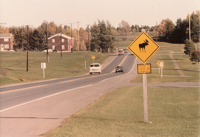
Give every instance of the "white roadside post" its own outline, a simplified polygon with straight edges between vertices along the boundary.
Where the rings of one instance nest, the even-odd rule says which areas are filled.
[[[163,72],[164,62],[162,61],[160,61],[160,65],[161,73],[161,79],[163,76]]]
[[[43,69],[43,78],[45,78],[45,73],[44,69],[46,69],[46,63],[41,63],[41,69]]]

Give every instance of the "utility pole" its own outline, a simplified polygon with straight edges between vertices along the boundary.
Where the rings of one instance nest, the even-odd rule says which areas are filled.
[[[63,25],[65,24],[60,24],[60,41],[57,45],[58,45],[58,47],[60,42],[61,51],[61,58],[62,56],[62,25]]]
[[[157,21],[156,23],[156,44],[157,42]]]
[[[29,26],[27,24],[27,66],[26,71],[28,71],[28,53],[29,41]]]
[[[77,39],[78,37],[77,49],[79,52],[79,23],[80,23],[82,22],[77,22],[78,31],[78,35]]]
[[[47,62],[49,62],[48,47],[48,23],[46,23],[46,38],[47,50]]]
[[[189,15],[188,13],[189,17],[189,40],[191,43],[191,36],[190,23],[190,0],[189,1]]]
[[[90,37],[89,34],[90,36],[89,31],[90,33],[89,28],[89,24],[88,26],[88,43],[89,49],[88,49],[90,52]]]
[[[22,51],[24,51],[23,46],[23,35],[24,37],[23,28],[22,31]]]
[[[62,39],[61,41],[62,37],[62,32],[61,28],[62,30],[61,25],[60,23],[60,34],[61,32],[60,37],[61,50],[61,58],[62,56]]]
[[[71,24],[71,45],[70,50],[71,48],[71,54],[73,52],[72,45],[72,24],[75,24],[73,23],[68,23]]]
[[[26,71],[28,71],[28,55],[29,43],[29,26],[33,26],[31,25],[27,25],[27,63],[26,67],[27,65]]]

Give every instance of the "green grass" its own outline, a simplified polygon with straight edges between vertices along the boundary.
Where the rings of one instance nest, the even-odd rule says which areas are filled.
[[[184,44],[174,44],[163,42],[158,42],[158,44],[160,47],[156,53],[147,61],[147,63],[151,63],[152,71],[152,73],[147,75],[147,82],[150,83],[154,83],[173,82],[198,82],[200,81],[199,76],[200,71],[199,66],[198,64],[193,65],[191,61],[189,60],[189,56],[184,54],[183,52],[184,50]],[[173,56],[181,70],[185,75],[187,77],[180,77],[180,75],[177,70],[176,70],[172,61],[169,55],[171,50],[172,52],[173,50]],[[164,65],[163,74],[164,75],[162,79],[161,77],[157,68],[158,68],[157,64],[156,64],[158,60],[162,60],[164,61]],[[130,82],[142,83],[142,76],[141,74],[134,78],[133,78]]]
[[[26,58],[27,53],[25,52],[1,52],[0,69],[0,76],[1,74],[0,81],[1,79],[0,85],[4,85],[23,82],[29,82],[43,79],[43,72],[41,68],[41,64],[42,62],[46,62],[45,76],[45,79],[60,78],[81,75],[89,72],[89,66],[93,61],[90,56],[95,56],[95,62],[103,63],[111,54],[102,54],[94,52],[85,51],[81,51],[79,52],[75,52],[71,53],[63,52],[62,54],[62,58],[60,53],[49,53],[49,58],[50,62],[47,62],[46,55],[46,53],[42,52],[29,52],[28,67],[28,73],[26,70]],[[85,71],[85,60],[87,66]]]
[[[149,123],[144,123],[143,106],[143,100],[142,87],[121,87],[114,90],[105,95],[95,102],[79,111],[70,118],[63,121],[63,123],[57,128],[50,131],[43,136],[48,137],[113,137],[131,137],[129,136],[138,137],[162,137],[167,137],[171,136],[176,137],[197,137],[199,134],[199,88],[148,88],[148,112]]]
[[[121,41],[123,42],[119,42],[118,45],[119,48],[127,49],[127,47],[133,42],[131,41]]]

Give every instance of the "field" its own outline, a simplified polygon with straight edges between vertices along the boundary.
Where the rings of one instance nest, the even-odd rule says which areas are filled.
[[[171,88],[170,87],[156,88],[148,87],[148,113],[149,123],[144,123],[143,104],[143,98],[142,87],[135,87],[127,86],[125,87],[121,87],[111,91],[92,104],[82,109],[71,117],[63,121],[61,125],[55,129],[53,129],[42,136],[47,137],[67,136],[86,137],[96,137],[100,136],[119,137],[128,137],[132,136],[137,137],[161,137],[167,137],[171,136],[175,137],[196,137],[200,135],[199,128],[199,106],[199,87]],[[151,63],[152,67],[152,73],[147,75],[147,79],[148,83],[182,82],[199,82],[199,65],[197,64],[193,65],[189,59],[188,55],[183,54],[183,50],[184,44],[175,44],[163,42],[157,42],[161,47],[150,59],[147,63]],[[163,78],[161,78],[157,64],[156,64],[158,60],[164,60]],[[139,75],[133,79],[129,82],[138,83],[142,83],[142,75]],[[130,41],[125,42],[121,41],[119,44],[121,48],[125,48],[132,42]],[[184,75],[182,76],[175,67],[173,63],[174,59],[177,63]],[[172,54],[173,59],[168,55]],[[200,43],[196,43],[197,46]]]
[[[75,52],[71,53],[63,52],[62,54],[62,58],[60,53],[49,53],[49,58],[50,62],[47,62],[46,53],[44,52],[29,52],[28,67],[28,71],[26,71],[26,66],[27,60],[26,62],[27,53],[25,52],[1,52],[0,69],[0,85],[14,84],[15,83],[30,82],[39,80],[43,80],[43,71],[41,68],[41,63],[46,61],[45,78],[46,79],[61,78],[68,77],[85,74],[89,72],[89,65],[94,61],[90,58],[94,55],[96,58],[95,57],[95,62],[102,63],[112,54],[104,54],[93,52],[85,51],[81,51],[79,52]],[[85,61],[86,63],[86,71],[85,68]]]
[[[160,49],[151,57],[147,63],[151,63],[152,69],[152,73],[147,75],[148,84],[149,83],[154,83],[173,82],[200,82],[199,75],[200,73],[199,64],[191,64],[193,63],[189,60],[189,56],[184,54],[183,52],[184,44],[174,44],[162,42],[158,42],[158,45],[160,45]],[[170,58],[170,54],[171,52],[174,59],[177,63],[180,68],[179,70],[183,72],[185,76],[181,76],[178,72],[173,63],[173,59]],[[164,61],[163,76],[161,79],[161,75],[158,68],[157,63],[160,60]],[[140,75],[135,78],[130,81],[132,82],[142,82],[142,75]],[[197,42],[196,45],[198,44]]]
[[[148,123],[144,123],[143,104],[143,98],[142,87],[136,86],[126,86],[115,89],[109,92],[93,103],[74,114],[69,118],[65,119],[59,127],[51,130],[43,135],[45,137],[64,137],[68,136],[83,137],[97,137],[101,136],[110,137],[128,137],[132,136],[137,137],[172,137],[196,137],[200,135],[199,116],[200,118],[199,107],[199,87],[187,87],[183,88],[173,87],[148,87]],[[26,52],[5,53],[1,51],[1,61],[0,75],[1,85],[16,83],[29,82],[39,80],[43,80],[42,75],[42,69],[39,63],[46,62],[47,64],[46,75],[46,79],[59,78],[87,74],[89,65],[92,61],[91,56],[93,55],[96,57],[95,62],[103,63],[111,54],[102,54],[93,52],[83,51],[84,52],[63,53],[63,57],[61,58],[59,53],[50,53],[50,62],[47,63],[46,60],[46,53],[40,52],[29,52],[29,72],[26,71]],[[149,59],[147,63],[151,63],[152,69],[152,73],[147,75],[147,83],[184,82],[200,82],[199,77],[199,64],[195,64],[193,65],[188,56],[183,53],[184,44],[175,44],[163,42],[158,42],[160,49]],[[137,32],[128,37],[127,41],[120,40],[117,44],[119,48],[127,48],[128,46],[137,35]],[[164,61],[163,77],[162,78],[156,63],[160,60]],[[139,75],[131,79],[130,82],[137,83],[142,83],[142,75]],[[177,63],[179,69],[176,69],[173,60]],[[85,60],[87,63],[87,68],[85,71]],[[150,35],[155,36],[155,32]],[[199,42],[194,44],[198,46]]]

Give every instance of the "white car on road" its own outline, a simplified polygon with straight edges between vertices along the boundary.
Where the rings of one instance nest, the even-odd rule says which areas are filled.
[[[90,74],[94,73],[98,73],[101,74],[101,67],[100,63],[93,63],[90,65],[89,72]]]

